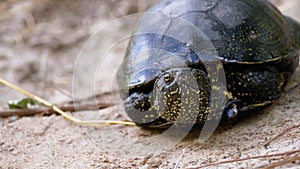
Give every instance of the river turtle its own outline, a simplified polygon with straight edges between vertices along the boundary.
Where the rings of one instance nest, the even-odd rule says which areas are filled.
[[[207,70],[207,66],[215,63],[208,58],[218,58],[225,73],[226,81],[226,90],[218,93],[227,98],[222,109],[222,119],[234,118],[241,113],[255,111],[268,105],[281,96],[284,87],[295,70],[299,62],[300,36],[300,24],[288,17],[284,16],[267,0],[162,0],[148,10],[148,17],[142,17],[136,33],[132,37],[127,50],[122,67],[118,74],[118,84],[124,89],[121,96],[124,100],[125,110],[129,117],[141,127],[166,127],[178,121],[179,116],[184,117],[179,123],[204,123],[210,111],[208,108],[211,103],[211,92],[220,89],[211,85],[213,80]],[[176,18],[191,24],[204,34],[216,51],[217,55],[210,55],[211,52],[203,52],[199,55],[196,50],[207,43],[205,39],[197,38],[198,34],[183,26],[176,26]],[[182,35],[187,38],[183,40],[164,34],[164,32],[171,32],[171,35]],[[149,29],[153,30],[160,29],[157,34],[153,31],[140,31],[140,29]],[[191,79],[196,82],[197,87],[189,85]],[[164,21],[157,15],[161,15],[170,19]],[[196,121],[191,116],[196,112]],[[189,105],[185,108],[181,108],[183,104]],[[223,71],[217,71],[214,76]],[[196,100],[191,98],[198,96]],[[181,86],[177,85],[180,80]]]

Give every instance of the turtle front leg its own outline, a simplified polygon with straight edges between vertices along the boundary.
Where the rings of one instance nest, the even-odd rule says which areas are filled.
[[[279,98],[287,81],[284,76],[284,73],[282,73],[274,66],[269,66],[241,65],[234,68],[227,68],[227,82],[228,92],[230,92],[232,96],[231,101],[229,101],[225,108],[223,113],[224,119],[232,119],[238,116],[240,117],[244,115],[264,108],[272,104],[273,101]]]

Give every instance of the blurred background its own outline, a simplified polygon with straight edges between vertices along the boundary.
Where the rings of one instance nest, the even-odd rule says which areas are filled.
[[[23,1],[11,0],[0,1],[0,71],[1,77],[38,95],[57,102],[62,100],[69,99],[67,95],[71,95],[72,76],[76,59],[83,45],[92,34],[105,25],[123,16],[143,11],[155,1],[147,2],[143,0],[120,1],[116,0],[89,0],[85,1],[75,0],[25,0]],[[5,105],[8,100],[13,100],[23,98],[23,96],[0,85],[0,103]],[[112,52],[119,55],[120,61],[124,54],[124,49],[116,49]],[[111,32],[108,32],[106,37],[116,34],[121,28],[111,28]],[[110,70],[106,70],[109,71],[100,73],[105,77]]]
[[[136,168],[141,165],[147,168],[173,168],[182,156],[181,169],[189,166],[258,155],[272,154],[278,152],[296,150],[299,146],[299,130],[285,135],[268,148],[262,147],[265,142],[292,125],[299,123],[299,87],[294,92],[287,95],[265,113],[245,120],[231,128],[218,130],[211,140],[204,144],[200,144],[196,141],[183,142],[167,152],[160,155],[128,159],[123,159],[121,154],[128,156],[128,152],[121,150],[120,154],[111,154],[107,151],[111,140],[119,142],[118,137],[105,128],[98,129],[76,125],[59,116],[39,116],[0,118],[0,168],[43,168],[79,168],[78,166],[89,166],[80,168],[125,168]],[[143,12],[156,1],[152,0],[0,0],[0,77],[56,104],[67,100],[71,100],[73,71],[76,65],[76,60],[85,44],[95,32],[104,28],[110,28],[104,32],[97,34],[101,41],[90,46],[92,51],[97,49],[109,42],[120,33],[131,29],[135,24],[127,24],[110,27],[111,22],[128,15]],[[111,80],[115,73],[116,68],[123,58],[128,39],[124,39],[111,48],[97,73],[95,84],[97,92],[109,91],[112,85]],[[271,0],[284,14],[292,17],[300,22],[300,0]],[[112,107],[101,111],[79,112],[72,115],[95,120],[99,116],[103,119],[125,119]],[[139,128],[121,125],[114,128],[127,136],[138,139],[154,135],[153,131],[146,131]],[[24,96],[5,87],[0,84],[0,110],[6,108],[8,100],[18,100],[24,98]],[[273,162],[277,158],[273,157],[269,159],[234,163],[230,164],[231,168],[250,168],[254,166],[262,166]],[[298,73],[291,82],[293,87],[299,84],[299,68]],[[126,143],[124,149],[131,149],[135,145]],[[282,160],[287,158],[283,155]]]
[[[124,16],[144,11],[156,1],[142,0],[132,0],[128,1],[112,0],[88,0],[84,1],[76,0],[5,0],[0,2],[0,71],[1,77],[7,80],[54,102],[59,102],[68,99],[72,88],[72,76],[77,57],[83,45],[92,34],[100,28],[123,16]],[[110,86],[108,80],[114,73],[114,69],[122,59],[127,44],[127,40],[115,46],[111,51],[114,59],[107,61],[103,70],[98,73],[97,86],[97,90],[109,90]],[[283,13],[290,16],[299,21],[300,21],[300,0],[271,0]],[[5,105],[8,100],[13,100],[23,98],[23,96],[0,85],[0,108]],[[127,27],[122,27],[111,28],[103,37],[108,39]]]

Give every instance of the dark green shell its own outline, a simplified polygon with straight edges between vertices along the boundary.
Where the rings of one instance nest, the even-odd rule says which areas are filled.
[[[145,117],[142,113],[135,112],[132,105],[138,110],[145,111],[150,108],[153,113],[146,116],[159,117],[151,106],[154,102],[149,94],[153,89],[161,87],[157,80],[172,70],[180,71],[186,68],[197,69],[204,78],[204,74],[208,75],[205,65],[209,64],[213,65],[216,59],[222,63],[225,71],[227,89],[230,94],[229,99],[233,99],[239,111],[246,111],[265,106],[280,97],[287,82],[299,63],[300,35],[300,25],[292,19],[284,16],[270,3],[266,0],[162,0],[148,10],[141,19],[136,31],[130,41],[123,65],[119,72],[119,83],[128,90],[129,97],[125,95],[125,108],[131,118],[138,116]],[[159,115],[166,121],[177,118],[168,115],[175,114],[171,111],[176,103],[171,101],[176,97],[171,95],[170,99],[160,99],[173,106],[166,107],[171,110]],[[207,115],[207,112],[201,112],[198,117]],[[203,99],[210,100],[207,93]],[[204,87],[203,91],[211,87]],[[199,85],[203,84],[199,79]],[[228,105],[228,109],[233,107]]]
[[[288,21],[286,19],[277,9],[266,0],[189,0],[179,1],[165,0],[152,7],[148,12],[157,12],[176,17],[182,18],[190,22],[200,29],[210,39],[217,50],[221,59],[222,59],[226,62],[265,62],[270,60],[277,59],[287,55],[294,50],[293,41],[288,31],[289,27]]]
[[[271,62],[278,63],[278,60],[285,58],[293,60],[296,52],[295,48],[300,46],[299,39],[299,25],[291,19],[284,16],[271,4],[265,0],[174,0],[163,0],[152,7],[147,11],[149,16],[153,15],[151,28],[154,30],[159,28],[166,32],[171,31],[176,35],[178,30],[170,28],[170,19],[165,21],[155,20],[156,15],[161,15],[172,18],[177,18],[182,19],[192,24],[202,32],[212,44],[210,45],[205,44],[205,46],[213,46],[218,53],[219,59],[226,63],[255,64],[260,64],[266,62]],[[126,86],[132,87],[146,84],[156,78],[162,72],[154,70],[142,72],[145,68],[159,67],[160,70],[168,70],[171,66],[176,67],[178,60],[173,60],[165,54],[137,54],[144,50],[142,49],[157,48],[182,56],[180,60],[190,66],[197,65],[204,60],[188,49],[198,45],[199,41],[193,42],[182,43],[181,39],[177,40],[171,39],[166,36],[159,36],[151,33],[145,34],[137,34],[141,29],[145,29],[143,24],[150,24],[145,16],[138,27],[135,35],[132,39],[125,57],[126,63],[125,67],[126,73]]]

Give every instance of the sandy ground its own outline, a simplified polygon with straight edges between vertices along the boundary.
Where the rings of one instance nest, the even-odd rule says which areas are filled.
[[[199,130],[195,129],[182,141],[169,147],[167,141],[162,138],[163,132],[145,130],[135,127],[121,125],[101,128],[99,129],[75,124],[58,115],[43,116],[39,115],[26,117],[12,117],[0,119],[0,168],[163,168],[185,168],[223,161],[261,155],[273,154],[298,150],[300,149],[300,132],[298,128],[292,130],[266,147],[262,145],[285,129],[295,125],[299,125],[300,113],[300,88],[295,86],[300,83],[300,65],[286,89],[285,94],[272,106],[264,111],[242,120],[233,126],[222,126],[217,129],[210,139],[201,144],[198,138]],[[81,65],[75,60],[88,56],[82,45],[92,43],[90,50],[97,52],[100,45],[110,44],[119,38],[118,34],[126,34],[133,27],[130,22],[113,26],[113,21],[124,16],[142,11],[153,2],[139,1],[99,1],[89,0],[89,4],[81,1],[39,0],[14,1],[0,1],[0,67],[1,77],[55,103],[60,103],[71,100],[73,77],[73,72]],[[94,77],[95,90],[81,92],[88,96],[96,92],[109,91],[113,84],[111,80],[124,53],[128,38],[122,37],[107,52],[105,59],[95,62],[97,67]],[[288,158],[285,156],[262,158],[224,164],[211,167],[228,168],[255,168],[267,165]],[[99,111],[87,111],[74,113],[73,116],[82,119],[123,119],[117,106]],[[285,13],[299,20],[300,1],[287,1],[273,0]],[[7,107],[6,103],[10,100],[17,100],[25,97],[1,85],[0,110]],[[282,168],[300,168],[299,160],[293,163],[282,166]],[[109,97],[104,97],[100,101],[112,102],[115,98]],[[102,33],[94,34],[98,30]],[[94,70],[87,67],[87,71]],[[89,39],[92,34],[94,38]],[[84,78],[89,78],[87,74]]]

